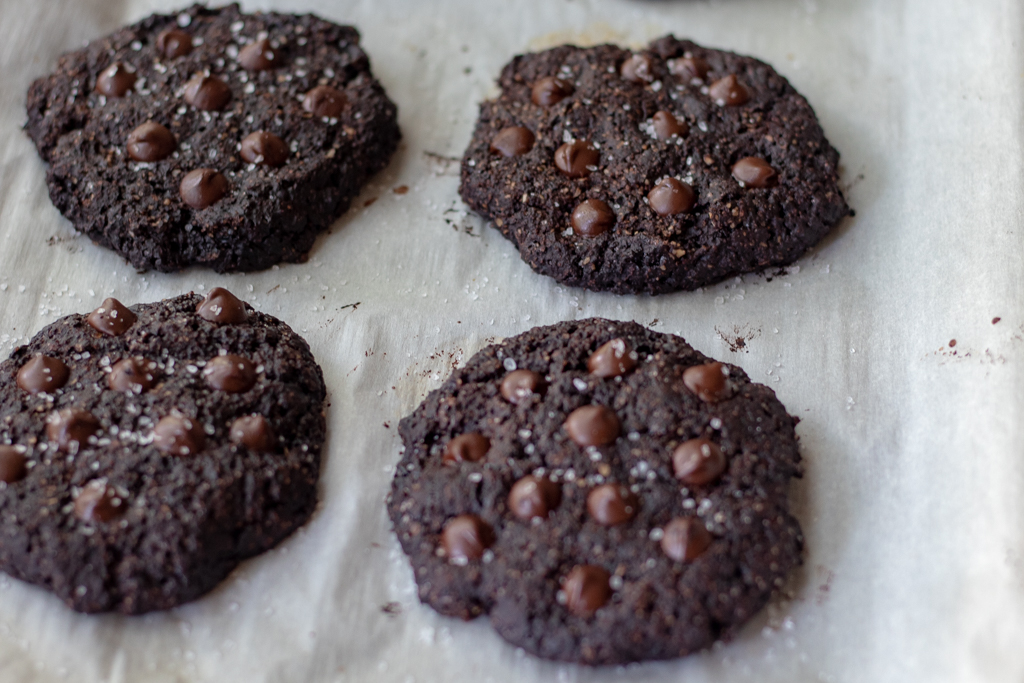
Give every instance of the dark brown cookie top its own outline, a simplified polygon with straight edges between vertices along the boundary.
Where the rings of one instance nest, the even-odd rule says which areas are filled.
[[[502,637],[541,657],[594,665],[679,657],[730,636],[760,609],[800,561],[803,535],[789,510],[788,483],[801,472],[793,420],[768,387],[751,382],[740,368],[711,361],[676,336],[657,333],[633,323],[590,319],[537,328],[480,351],[400,423],[404,453],[396,469],[388,507],[399,541],[412,562],[421,600],[444,614],[469,619],[486,613]],[[449,445],[469,434],[482,445],[472,457],[448,458]],[[506,384],[523,387],[526,375],[535,378],[530,391],[508,392]]]
[[[635,53],[608,44],[588,49],[566,46],[514,58],[499,76],[500,96],[481,105],[477,128],[462,160],[461,196],[473,209],[494,222],[532,268],[565,284],[618,293],[659,293],[696,288],[732,276],[792,262],[823,237],[849,210],[838,186],[838,153],[829,145],[809,104],[773,69],[761,61],[666,36]]]
[[[127,307],[110,298],[91,314],[66,316],[45,328],[0,365],[0,570],[50,589],[77,611],[138,613],[172,607],[207,592],[239,562],[276,544],[309,517],[316,503],[316,485],[325,430],[323,378],[305,342],[281,321],[252,309],[219,288],[205,298],[191,294],[160,302]]]
[[[172,271],[198,263],[220,271],[253,270],[303,258],[316,236],[343,212],[368,177],[386,164],[399,139],[395,107],[372,74],[356,29],[331,23],[314,16],[271,13],[242,14],[236,4],[213,10],[196,5],[176,15],[154,15],[62,56],[54,73],[35,82],[28,92],[26,130],[49,167],[50,196],[65,216],[92,239],[123,254],[135,267]],[[324,92],[335,93],[330,106],[323,105]]]

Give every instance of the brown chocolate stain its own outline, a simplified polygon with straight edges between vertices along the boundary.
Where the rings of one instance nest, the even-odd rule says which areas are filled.
[[[816,565],[817,572],[824,575],[824,582],[817,587],[817,591],[815,599],[815,603],[819,606],[823,604],[829,596],[831,589],[831,585],[835,577],[834,572],[823,565]]]
[[[608,22],[599,21],[590,24],[579,30],[562,30],[542,34],[530,40],[528,47],[530,51],[539,51],[567,44],[575,45],[581,47],[588,47],[608,43],[623,45],[631,45],[638,48],[644,46],[645,42],[630,41],[627,33],[612,27]]]
[[[719,336],[727,345],[730,351],[734,353],[742,352],[749,353],[748,343],[761,336],[761,329],[746,325],[741,326],[735,325],[731,333],[724,330],[717,326],[714,329]]]
[[[401,185],[393,188],[393,193],[397,195],[406,195],[409,191],[409,187],[406,185]]]
[[[377,201],[378,197],[372,197],[364,202],[363,206],[365,208],[370,206]]]
[[[460,158],[447,156],[429,151],[424,151],[423,154],[426,160],[431,173],[436,176],[459,176],[460,172]]]

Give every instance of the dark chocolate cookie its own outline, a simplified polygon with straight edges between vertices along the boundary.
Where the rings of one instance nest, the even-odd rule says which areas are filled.
[[[751,382],[740,368],[711,361],[675,336],[653,332],[633,323],[591,319],[536,328],[479,352],[400,423],[405,452],[397,467],[388,506],[399,541],[411,560],[421,599],[443,614],[468,619],[487,613],[502,637],[540,657],[592,664],[607,664],[682,656],[730,636],[767,602],[802,556],[802,533],[788,505],[788,483],[801,473],[793,420],[768,387]]]
[[[49,589],[77,611],[139,613],[176,606],[208,592],[242,560],[272,547],[306,521],[315,507],[321,448],[325,433],[325,389],[321,372],[306,343],[281,321],[252,309],[224,290],[215,288],[206,299],[193,294],[128,308],[111,298],[90,315],[69,315],[48,326],[0,366],[0,570]]]
[[[355,28],[336,25],[312,15],[241,14],[237,5],[212,10],[196,5],[177,15],[154,15],[61,57],[56,72],[33,83],[28,93],[26,130],[49,167],[47,178],[51,199],[77,230],[126,257],[136,268],[175,271],[197,263],[222,272],[263,269],[281,261],[303,261],[317,236],[346,210],[368,177],[385,166],[400,140],[395,107],[372,74]]]
[[[516,57],[501,72],[499,98],[482,103],[477,127],[462,162],[461,195],[470,207],[491,221],[517,246],[523,259],[535,270],[567,285],[620,293],[660,293],[697,288],[736,275],[790,263],[819,241],[849,210],[837,184],[838,155],[825,138],[811,107],[783,78],[764,62],[667,36],[636,53],[610,45],[584,49],[568,46]]]

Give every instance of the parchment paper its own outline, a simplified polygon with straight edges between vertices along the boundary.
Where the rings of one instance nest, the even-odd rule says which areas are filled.
[[[252,274],[137,274],[121,258],[76,235],[47,199],[43,165],[20,128],[28,83],[52,69],[58,54],[156,11],[180,7],[157,0],[1,0],[0,19],[0,355],[63,314],[91,310],[110,294],[129,304],[222,285],[302,332],[322,365],[331,395],[320,508],[312,522],[278,549],[246,563],[212,594],[188,606],[138,618],[75,615],[45,591],[0,578],[0,681],[422,682],[437,681],[786,681],[1024,681],[1024,440],[1021,429],[1024,310],[1022,303],[1022,10],[1015,0],[740,0],[655,2],[635,0],[247,1],[244,8],[311,12],[360,27],[376,73],[399,106],[404,143],[390,166],[314,249],[310,262]],[[683,336],[703,352],[739,365],[773,389],[796,416],[808,473],[793,491],[807,541],[806,563],[783,596],[729,644],[676,662],[595,669],[541,662],[504,643],[483,619],[468,624],[440,617],[417,602],[411,571],[389,528],[383,504],[398,451],[397,422],[456,365],[488,342],[542,324],[591,315],[630,319]],[[457,196],[457,165],[481,100],[492,93],[499,69],[513,54],[565,42],[639,44],[668,32],[766,59],[808,97],[842,158],[844,184],[857,214],[784,275],[749,276],[701,291],[653,298],[604,295],[563,288],[529,270],[494,229],[468,214]]]

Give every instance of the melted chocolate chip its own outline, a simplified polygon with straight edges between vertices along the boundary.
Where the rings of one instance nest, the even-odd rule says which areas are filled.
[[[695,79],[703,80],[706,76],[709,70],[709,66],[705,60],[699,58],[685,57],[676,59],[668,60],[667,65],[670,73],[687,81]]]
[[[560,486],[546,478],[539,478],[531,475],[519,479],[512,487],[507,500],[508,506],[513,515],[524,522],[528,522],[535,518],[546,518],[550,512],[559,506],[562,496]]]
[[[668,216],[686,212],[693,208],[696,202],[696,196],[691,186],[674,178],[664,178],[648,194],[649,205],[656,213],[662,216]]]
[[[483,555],[485,550],[495,542],[495,536],[492,528],[478,516],[469,514],[456,517],[445,524],[442,535],[442,546],[450,560],[462,561],[479,560]]]
[[[32,358],[18,371],[16,381],[19,387],[32,394],[43,392],[50,393],[64,386],[70,377],[70,370],[61,360],[43,355],[37,355]]]
[[[764,159],[756,157],[745,157],[737,162],[732,169],[733,177],[748,187],[759,188],[775,187],[778,183],[778,173]]]
[[[242,140],[240,152],[242,159],[249,163],[262,164],[272,167],[278,167],[285,163],[289,155],[288,147],[282,139],[275,134],[265,131],[258,131],[250,134]]]
[[[238,324],[245,323],[248,319],[248,314],[244,304],[230,292],[223,288],[218,287],[211,290],[206,297],[197,307],[197,314],[208,321],[220,324]]]
[[[122,97],[131,90],[137,79],[135,72],[129,70],[122,63],[114,63],[99,74],[95,87],[97,92],[108,97]]]
[[[714,403],[726,397],[729,393],[727,382],[727,369],[722,363],[714,362],[688,368],[683,372],[683,380],[686,387],[704,401]]]
[[[713,539],[699,518],[674,518],[664,528],[664,534],[660,542],[663,552],[670,558],[678,562],[691,562],[705,552],[710,545]]]
[[[338,118],[346,106],[347,98],[344,92],[330,86],[322,85],[314,88],[305,94],[303,101],[303,109],[319,118]]]
[[[490,447],[490,441],[477,431],[457,436],[449,441],[443,450],[443,462],[447,463],[470,462],[476,462],[484,458]]]
[[[652,123],[655,134],[658,140],[664,141],[668,140],[674,136],[685,137],[689,131],[689,126],[685,121],[678,119],[670,112],[662,110],[655,113],[652,119]]]
[[[554,154],[554,162],[559,171],[571,178],[580,178],[588,176],[591,172],[591,167],[596,167],[600,159],[599,152],[591,147],[587,140],[578,140],[574,142],[561,145]]]
[[[623,62],[620,68],[620,73],[623,79],[635,83],[651,83],[654,79],[653,66],[649,57],[642,54],[633,54]]]
[[[731,74],[712,83],[709,88],[709,94],[718,106],[738,106],[744,104],[750,99],[750,95],[747,89],[738,79],[735,74]]]
[[[74,408],[65,408],[51,414],[47,420],[46,428],[47,440],[56,443],[59,449],[66,452],[76,452],[86,446],[89,438],[100,431],[101,425],[98,419],[88,411]]]
[[[502,381],[500,391],[503,397],[511,403],[516,404],[529,400],[536,394],[542,393],[546,385],[542,376],[536,372],[522,369],[510,372]]]
[[[85,522],[108,522],[120,516],[126,507],[125,502],[120,497],[112,486],[108,486],[105,479],[99,479],[88,482],[75,497],[73,507],[75,516]]]
[[[119,336],[128,330],[137,320],[136,315],[115,298],[108,298],[103,301],[102,305],[87,316],[86,320],[89,325],[101,333],[111,336]]]
[[[199,454],[205,446],[206,435],[201,425],[195,420],[189,418],[171,415],[164,417],[159,421],[154,429],[154,444],[161,451],[169,454],[182,456]]]
[[[232,442],[243,445],[253,451],[271,453],[276,452],[278,448],[278,442],[277,437],[268,420],[261,415],[255,414],[237,418],[232,424],[229,437]]]
[[[264,38],[242,48],[238,55],[238,61],[247,71],[261,71],[276,68],[281,61],[279,52],[271,45],[269,39]]]
[[[549,106],[554,105],[570,95],[574,92],[574,86],[568,81],[554,77],[549,76],[536,81],[532,87],[531,92],[531,99],[533,103],[539,106]]]
[[[609,205],[600,199],[587,199],[576,207],[571,214],[570,223],[575,234],[584,237],[595,237],[611,230],[616,220],[615,214]]]
[[[127,137],[126,150],[130,158],[137,161],[148,162],[157,162],[167,157],[176,149],[176,140],[172,133],[164,126],[158,123],[150,121],[134,129]]]
[[[566,578],[562,586],[568,610],[574,615],[585,618],[590,617],[601,607],[606,604],[611,596],[610,573],[603,568],[593,565],[578,565],[572,569]]]
[[[622,338],[616,338],[602,345],[590,356],[587,362],[588,371],[597,377],[606,378],[621,376],[633,369],[637,364],[637,355]]]
[[[155,363],[141,358],[128,358],[119,361],[112,366],[108,379],[108,385],[111,390],[122,392],[142,393],[151,389],[155,383]]]
[[[197,75],[185,84],[184,98],[187,103],[203,111],[218,111],[225,107],[232,98],[231,90],[225,82],[216,76],[202,75]]]
[[[511,126],[503,129],[495,135],[490,144],[490,150],[506,157],[512,157],[522,155],[530,151],[535,143],[535,136],[528,128],[516,126]]]
[[[27,459],[22,450],[16,447],[8,445],[0,445],[0,482],[11,484],[24,479],[27,474]]]
[[[595,487],[587,496],[587,511],[595,521],[604,526],[614,526],[633,519],[638,511],[639,502],[636,496],[624,485],[608,483]]]
[[[175,29],[170,29],[161,32],[157,37],[156,43],[157,51],[166,58],[171,59],[187,55],[192,51],[193,47],[192,37],[186,32]]]
[[[700,438],[687,441],[679,445],[672,454],[675,476],[682,482],[693,485],[705,485],[718,479],[726,469],[726,457],[719,446],[707,439]]]
[[[182,201],[189,206],[198,210],[205,209],[218,201],[227,193],[229,186],[225,176],[213,169],[207,168],[200,168],[192,171],[185,175],[180,184],[179,191]]]
[[[257,374],[254,364],[244,357],[230,354],[216,357],[207,362],[203,370],[203,376],[213,388],[230,393],[243,393],[252,388],[257,382]]]
[[[575,409],[566,419],[564,426],[571,439],[580,446],[601,446],[613,443],[620,434],[620,423],[615,413],[604,405],[589,405]]]

